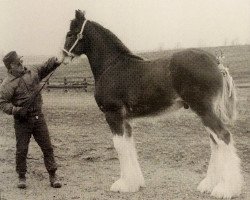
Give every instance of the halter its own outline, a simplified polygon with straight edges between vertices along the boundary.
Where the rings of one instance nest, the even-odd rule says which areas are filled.
[[[64,47],[63,51],[67,53],[68,56],[72,57],[76,56],[72,53],[71,52],[77,44],[79,40],[81,40],[83,38],[83,34],[82,34],[87,21],[89,20],[85,20],[81,28],[81,29],[80,33],[77,34],[77,38],[73,45],[72,46],[68,52]]]

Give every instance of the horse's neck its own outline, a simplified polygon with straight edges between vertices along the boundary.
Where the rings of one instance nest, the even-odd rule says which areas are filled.
[[[108,52],[103,51],[99,51],[99,52],[96,50],[89,54],[87,54],[88,59],[91,67],[92,72],[94,76],[95,80],[98,80],[99,78],[102,74],[105,71],[111,66],[118,56],[118,54],[106,53]]]
[[[111,44],[103,38],[104,36],[100,33],[99,33],[94,30],[88,32],[88,37],[90,40],[90,51],[85,54],[87,55],[90,65],[91,65],[91,69],[95,79],[96,81],[106,69],[110,67],[110,63],[117,58],[120,54],[121,53],[117,52],[115,48],[113,48]]]

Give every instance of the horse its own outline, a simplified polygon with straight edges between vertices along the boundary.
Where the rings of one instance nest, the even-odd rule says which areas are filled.
[[[132,53],[120,40],[116,35],[96,22],[85,19],[85,12],[79,10],[75,10],[75,17],[70,24],[70,29],[67,33],[63,51],[65,58],[73,58],[85,54],[88,58],[95,82],[95,90],[94,97],[99,108],[104,114],[113,135],[113,139],[114,147],[117,152],[120,165],[120,178],[112,184],[110,190],[117,192],[137,192],[141,187],[145,187],[145,181],[139,164],[131,127],[130,122],[133,119],[145,116],[155,116],[167,112],[171,107],[183,108],[181,107],[189,108],[198,115],[209,135],[211,150],[211,155],[206,177],[202,180],[198,186],[198,191],[211,193],[212,196],[219,198],[230,198],[240,195],[242,187],[243,179],[241,172],[240,160],[234,146],[232,135],[226,126],[235,120],[236,106],[236,90],[229,72],[225,73],[218,67],[219,63],[215,55],[199,49],[187,49],[179,51],[168,57],[154,60],[146,60]]]

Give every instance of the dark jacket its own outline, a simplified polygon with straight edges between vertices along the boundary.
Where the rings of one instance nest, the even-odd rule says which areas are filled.
[[[48,61],[41,65],[36,67],[31,68],[26,70],[25,74],[20,77],[17,78],[12,75],[9,72],[7,76],[4,80],[0,87],[0,110],[10,115],[12,114],[13,108],[14,107],[21,107],[25,104],[24,103],[28,101],[33,93],[39,88],[39,85],[42,79],[44,78],[51,72],[59,66],[59,63],[55,62],[53,59],[49,59]],[[40,93],[39,93],[36,97],[33,104],[32,103],[31,109],[37,111],[41,111],[42,103],[42,97]]]

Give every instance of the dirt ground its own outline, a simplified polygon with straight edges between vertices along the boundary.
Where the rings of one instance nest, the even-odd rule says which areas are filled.
[[[210,194],[201,194],[196,189],[198,184],[205,176],[210,154],[209,137],[197,116],[189,110],[182,109],[177,112],[155,118],[143,118],[132,123],[139,159],[146,182],[146,187],[135,193],[115,193],[109,191],[110,185],[119,178],[119,164],[112,140],[112,135],[105,121],[104,116],[96,105],[92,93],[70,91],[67,93],[60,90],[48,92],[44,91],[44,113],[47,120],[56,157],[59,167],[58,173],[64,186],[60,189],[54,189],[50,187],[47,173],[43,163],[42,153],[33,138],[31,142],[28,157],[27,189],[21,190],[16,187],[17,181],[17,176],[15,172],[15,140],[12,117],[1,113],[0,118],[1,127],[0,132],[0,200],[68,200],[72,199],[101,200],[111,199],[116,200],[163,200],[185,199],[189,200],[200,199],[211,200]],[[245,181],[243,193],[238,199],[250,200],[250,99],[250,89],[239,89],[239,118],[234,127],[229,127],[234,136],[239,155],[242,160],[242,165]]]

